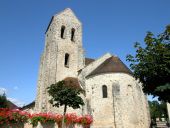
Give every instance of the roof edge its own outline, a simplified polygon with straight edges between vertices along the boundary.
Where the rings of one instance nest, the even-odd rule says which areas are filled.
[[[46,30],[45,33],[46,34],[54,18],[54,17],[53,15],[50,21]]]
[[[125,72],[121,71],[123,72],[108,72],[95,74],[90,74],[87,76],[86,77],[87,79],[91,77],[98,76],[96,75],[109,74],[115,74],[120,73],[129,75],[133,77],[133,74]]]

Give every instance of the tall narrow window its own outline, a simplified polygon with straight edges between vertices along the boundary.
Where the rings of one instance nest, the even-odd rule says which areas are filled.
[[[107,98],[107,87],[108,86],[104,85],[102,87],[103,98]]]
[[[67,52],[65,55],[65,64],[64,62],[65,67],[69,67],[69,54]]]
[[[64,40],[65,34],[65,26],[62,26],[61,29],[61,38],[63,38]]]
[[[75,29],[73,27],[71,30],[71,41],[75,41]]]

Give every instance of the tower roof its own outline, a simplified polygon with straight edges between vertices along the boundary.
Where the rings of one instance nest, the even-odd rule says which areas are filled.
[[[67,15],[74,16],[76,18],[77,18],[75,14],[70,8],[67,8],[62,11],[54,15],[55,16],[65,15],[66,17]]]
[[[52,17],[47,28],[45,34],[48,30],[48,29],[54,18],[55,16],[57,18],[62,17],[74,19],[74,21],[75,21],[81,24],[80,20],[76,17],[75,13],[69,8],[67,8],[62,11],[52,16]]]

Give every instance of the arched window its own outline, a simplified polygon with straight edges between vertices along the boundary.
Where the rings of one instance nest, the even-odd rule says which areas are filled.
[[[61,38],[63,38],[64,40],[65,36],[65,26],[62,26],[61,29]]]
[[[67,52],[65,55],[65,62],[64,63],[65,67],[69,67],[69,54]]]
[[[107,98],[107,87],[108,86],[104,85],[102,87],[103,98]]]
[[[75,41],[75,29],[73,27],[71,30],[71,41]]]

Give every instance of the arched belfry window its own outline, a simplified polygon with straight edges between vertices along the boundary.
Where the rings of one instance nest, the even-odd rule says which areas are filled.
[[[75,41],[75,29],[73,27],[71,30],[71,41]]]
[[[65,36],[65,26],[62,26],[61,29],[61,38],[63,38],[64,40]]]
[[[104,85],[102,87],[103,98],[107,98],[107,87],[108,86]]]
[[[65,67],[69,67],[69,54],[67,52],[65,55],[65,62],[64,63]]]

